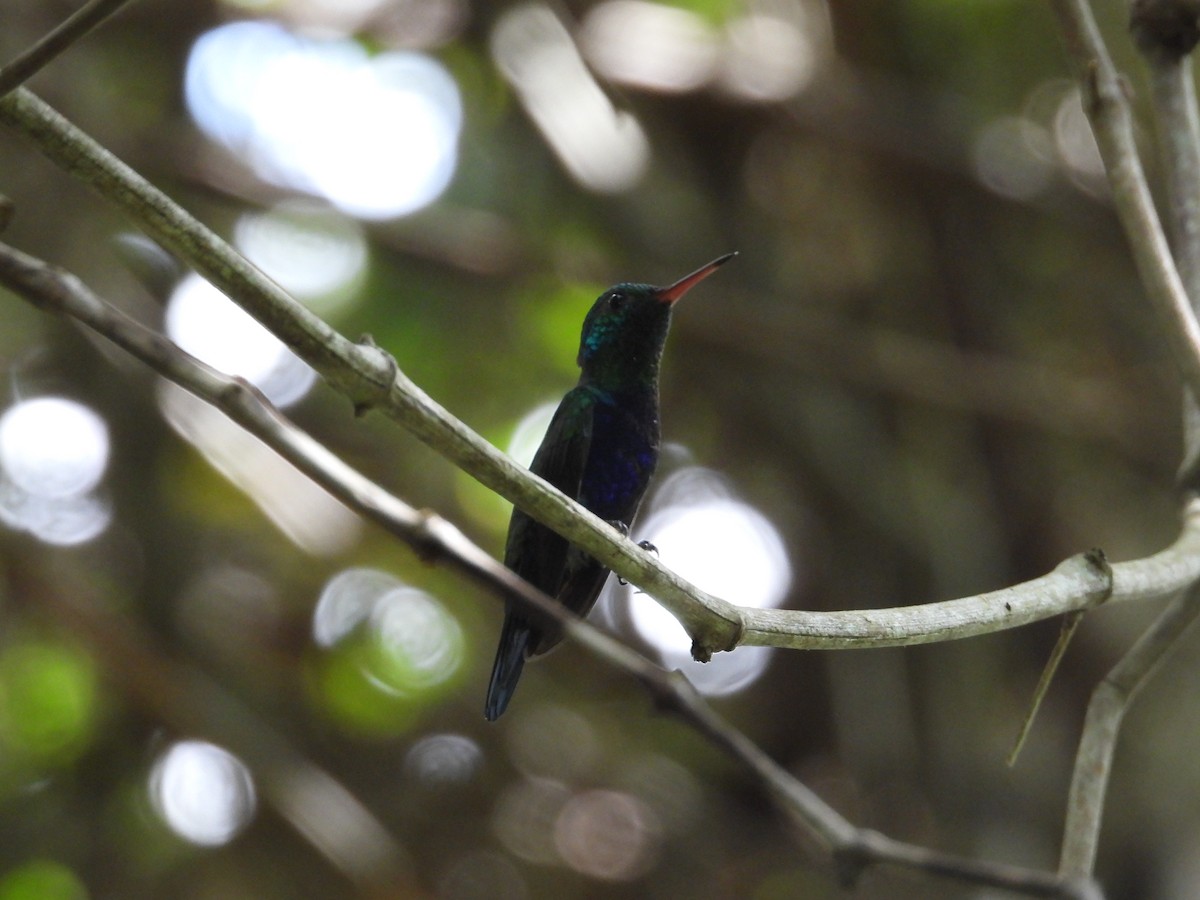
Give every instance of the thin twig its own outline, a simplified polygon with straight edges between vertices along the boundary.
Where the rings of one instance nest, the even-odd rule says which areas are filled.
[[[1178,3],[1173,0],[1142,0],[1134,3],[1131,32],[1150,69],[1152,98],[1167,185],[1167,212],[1175,264],[1193,310],[1200,304],[1200,119],[1192,77],[1190,54],[1198,40],[1195,3]],[[1069,793],[1060,866],[1063,875],[1090,876],[1094,870],[1107,790],[1121,722],[1137,691],[1146,684],[1165,655],[1177,645],[1200,614],[1200,589],[1194,587],[1174,599],[1093,692],[1082,732]],[[1200,461],[1200,412],[1194,387],[1188,385],[1183,392],[1184,450],[1179,482],[1187,487],[1196,487],[1196,468]],[[1131,145],[1121,148],[1126,169],[1137,165],[1136,148]],[[1103,42],[1092,22],[1084,24],[1093,45]]]
[[[1148,681],[1167,654],[1179,644],[1180,639],[1200,615],[1200,589],[1195,588],[1174,600],[1097,687],[1089,703],[1070,787],[1059,872],[1065,877],[1091,877],[1095,864],[1106,795],[1116,743],[1124,714],[1137,692]]]
[[[1164,336],[1185,385],[1200,397],[1200,328],[1175,265],[1138,156],[1131,114],[1126,94],[1127,87],[1114,66],[1087,0],[1053,0],[1053,4],[1067,48],[1081,83],[1083,104],[1105,165],[1116,213],[1123,227],[1144,289],[1163,327]]]
[[[1019,730],[1018,735],[1006,759],[1006,763],[1010,768],[1014,766],[1028,737],[1038,712],[1056,672],[1083,618],[1083,612],[1075,612],[1064,617],[1058,638],[1036,686],[1031,703]]]
[[[981,635],[1100,605],[1165,598],[1200,580],[1200,499],[1191,499],[1183,509],[1183,527],[1172,545],[1146,558],[1110,564],[1098,550],[1068,558],[1048,574],[1020,584],[974,596],[912,606],[877,609],[821,611],[740,608],[745,626],[742,644],[807,649],[848,649],[921,644]]]
[[[1097,898],[1093,882],[1004,864],[969,859],[898,841],[853,825],[730,724],[717,715],[681,673],[670,673],[574,616],[509,571],[447,521],[427,511],[417,511],[364,477],[284,417],[257,391],[242,380],[218,373],[96,296],[78,279],[0,242],[0,283],[47,311],[69,316],[117,344],[165,377],[211,403],[353,509],[402,538],[422,555],[436,557],[501,597],[510,598],[564,625],[569,636],[595,655],[636,678],[660,707],[674,713],[756,776],[767,790],[830,852],[843,879],[852,883],[865,868],[879,864],[895,865],[971,883],[1009,889],[1037,897]]]
[[[91,0],[59,25],[0,69],[0,98],[25,82],[60,55],[74,43],[99,25],[131,0]]]
[[[1183,13],[1182,22],[1189,21],[1185,9],[1172,2],[1144,2],[1135,4],[1131,30],[1148,66],[1152,91],[1151,97],[1166,184],[1166,206],[1174,258],[1193,310],[1200,308],[1200,115],[1198,111],[1190,53],[1196,40],[1195,9],[1191,14],[1191,36],[1185,36],[1172,24],[1179,19],[1170,12]],[[1184,440],[1183,459],[1179,472],[1180,483],[1188,486],[1194,479],[1193,471],[1200,462],[1200,411],[1196,394],[1189,390],[1184,395]]]

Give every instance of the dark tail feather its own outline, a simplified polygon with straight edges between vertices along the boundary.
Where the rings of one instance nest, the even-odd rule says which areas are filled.
[[[514,692],[521,674],[531,636],[530,627],[509,613],[505,619],[485,702],[485,718],[489,721],[495,721],[505,710]]]

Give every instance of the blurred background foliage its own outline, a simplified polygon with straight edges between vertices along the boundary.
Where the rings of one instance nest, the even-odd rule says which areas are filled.
[[[488,438],[528,459],[550,403],[572,384],[579,325],[597,291],[616,280],[667,282],[731,248],[742,256],[679,306],[662,377],[665,460],[635,535],[656,541],[667,563],[734,600],[819,610],[904,605],[981,592],[1029,578],[1094,545],[1123,560],[1158,550],[1177,530],[1178,388],[1107,201],[1102,173],[1045,4],[1035,1],[734,0],[472,3],[467,0],[247,0],[178,4],[135,3],[32,81],[32,88],[218,231],[347,335],[369,332],[420,386]],[[96,339],[4,295],[0,347],[6,383],[0,454],[0,898],[277,897],[838,897],[831,871],[749,779],[690,731],[657,715],[632,683],[569,647],[531,668],[509,714],[489,727],[480,714],[500,606],[360,521],[223,420]],[[679,637],[645,601],[613,587],[594,620],[696,678],[723,714],[856,822],[920,844],[1032,866],[1054,867],[1072,756],[1088,693],[1155,610],[1103,609],[1085,620],[1016,769],[1003,763],[1059,624],[933,647],[831,654],[740,650],[705,669],[680,660]],[[364,419],[107,207],[8,133],[0,134],[0,190],[17,204],[9,242],[76,272],[100,293],[202,357],[256,380],[302,426],[409,503],[441,512],[499,555],[508,507],[379,416]],[[1174,655],[1130,713],[1119,753],[1098,871],[1114,899],[1200,894],[1196,641]],[[7,0],[0,9],[0,56],[7,60],[71,12],[74,2]],[[904,874],[869,872],[859,897],[982,896]],[[1116,4],[1103,4],[1104,24],[1136,92],[1142,83]]]

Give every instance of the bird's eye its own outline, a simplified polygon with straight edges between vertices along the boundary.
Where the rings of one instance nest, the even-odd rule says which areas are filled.
[[[610,310],[615,311],[620,310],[627,303],[627,295],[621,292],[613,292],[608,295],[608,305]]]

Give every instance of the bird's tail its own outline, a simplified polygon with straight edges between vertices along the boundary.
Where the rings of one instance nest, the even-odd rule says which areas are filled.
[[[485,702],[485,718],[489,721],[495,721],[505,710],[514,692],[522,671],[531,637],[530,627],[523,621],[509,613],[505,619]]]

